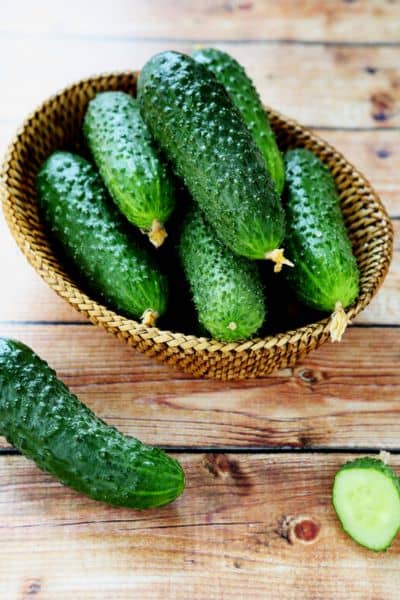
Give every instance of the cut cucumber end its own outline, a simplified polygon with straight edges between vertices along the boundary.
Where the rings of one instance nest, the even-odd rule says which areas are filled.
[[[384,551],[389,547],[400,528],[400,485],[396,476],[382,461],[370,458],[361,458],[346,464],[336,474],[333,487],[332,500],[334,508],[345,532],[357,543],[371,550],[378,551]]]

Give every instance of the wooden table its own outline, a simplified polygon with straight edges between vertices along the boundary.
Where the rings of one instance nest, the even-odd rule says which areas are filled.
[[[400,539],[386,554],[373,554],[356,545],[341,531],[330,503],[331,480],[337,468],[348,458],[385,449],[392,451],[391,463],[400,475],[400,269],[398,240],[391,270],[378,296],[350,327],[340,345],[327,344],[294,367],[262,380],[230,383],[193,379],[142,356],[90,324],[46,287],[18,250],[1,219],[1,255],[0,334],[24,340],[55,367],[60,377],[102,418],[146,442],[163,446],[180,459],[187,473],[186,493],[168,508],[144,512],[111,508],[61,486],[1,440],[0,462],[0,598],[81,599],[137,598],[144,599],[363,599],[384,600],[400,598]],[[43,99],[66,84],[93,73],[138,68],[154,53],[169,48],[190,52],[196,43],[212,44],[230,52],[244,64],[267,104],[311,127],[339,149],[370,178],[392,216],[395,229],[399,234],[400,152],[400,5],[396,0],[279,2],[237,0],[215,1],[107,0],[58,2],[19,0],[2,4],[0,28],[1,69],[0,148],[2,153],[19,121]],[[307,515],[321,526],[319,538],[312,545],[288,540],[282,528],[285,517]]]

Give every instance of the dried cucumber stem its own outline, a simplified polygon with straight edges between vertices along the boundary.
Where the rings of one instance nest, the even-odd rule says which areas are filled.
[[[271,260],[275,263],[274,268],[274,272],[276,273],[281,272],[283,264],[294,268],[294,264],[284,256],[283,252],[284,252],[282,248],[278,248],[265,254],[265,259]]]
[[[379,453],[378,458],[380,460],[387,466],[391,457],[391,456],[390,452],[383,450],[382,449]]]
[[[162,223],[156,219],[152,223],[151,229],[148,233],[149,240],[156,248],[160,247],[163,243],[168,235]]]
[[[337,302],[335,306],[335,310],[332,314],[330,323],[329,328],[330,337],[332,342],[337,342],[341,341],[342,336],[347,326],[350,322],[348,315],[346,314],[344,310],[341,302]]]
[[[157,311],[153,311],[152,309],[148,309],[143,313],[142,318],[142,324],[149,327],[154,327],[156,323],[157,319],[159,315]]]

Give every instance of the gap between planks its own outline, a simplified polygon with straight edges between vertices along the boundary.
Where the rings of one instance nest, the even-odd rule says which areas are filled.
[[[363,41],[335,40],[307,40],[288,38],[243,38],[239,39],[235,38],[200,38],[169,36],[139,36],[127,34],[112,35],[83,33],[43,32],[1,32],[2,37],[14,40],[20,38],[38,38],[53,41],[77,41],[109,43],[119,43],[124,42],[128,43],[153,44],[179,44],[202,45],[217,45],[221,46],[228,45],[240,46],[253,45],[265,46],[277,45],[333,47],[368,48],[400,48],[400,41],[375,40],[371,41],[367,40]]]
[[[314,455],[318,454],[322,455],[341,454],[368,455],[379,455],[383,448],[371,447],[359,447],[355,446],[341,447],[308,446],[303,448],[287,446],[268,446],[264,447],[248,446],[240,447],[234,446],[218,447],[220,446],[204,447],[180,446],[157,445],[156,447],[166,452],[176,454],[191,454],[195,455],[204,454],[218,455],[221,454],[242,455],[246,454],[263,455]],[[0,448],[0,458],[6,456],[22,456],[23,454],[15,448]],[[385,447],[384,451],[392,455],[400,455],[400,447]]]

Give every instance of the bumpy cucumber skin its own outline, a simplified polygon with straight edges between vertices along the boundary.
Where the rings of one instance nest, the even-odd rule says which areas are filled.
[[[141,509],[157,507],[171,502],[184,490],[184,473],[179,463],[160,450],[143,444],[135,438],[124,435],[98,418],[72,394],[51,368],[30,349],[22,343],[0,337],[0,431],[11,444],[32,460],[42,469],[48,472],[65,484],[94,499],[114,505]]]
[[[373,469],[383,474],[391,480],[395,488],[398,492],[400,502],[400,483],[399,479],[392,470],[392,469],[379,459],[368,457],[360,457],[344,464],[336,474],[333,487],[332,503],[336,513],[340,521],[344,531],[353,539],[352,532],[346,529],[341,521],[340,510],[335,501],[335,496],[334,492],[336,479],[344,470],[357,469]],[[400,531],[400,523],[399,528],[385,546],[378,548],[367,548],[369,549],[378,552],[386,551],[390,546]],[[353,540],[359,543],[357,540]]]
[[[261,326],[265,318],[266,311],[258,265],[246,258],[235,255],[215,236],[212,228],[205,220],[199,208],[191,209],[185,220],[182,230],[179,251],[186,276],[189,282],[200,322],[213,337],[225,342],[239,341],[252,337]]]
[[[283,157],[279,149],[266,112],[263,106],[259,95],[253,83],[246,73],[244,68],[230,55],[215,48],[205,48],[193,51],[192,56],[195,61],[204,64],[215,76],[220,83],[225,87],[242,116],[252,135],[253,139],[260,150],[270,174],[275,184],[278,194],[282,194],[285,178]]]
[[[341,302],[342,306],[346,307],[356,299],[359,291],[359,272],[346,229],[334,180],[327,167],[312,153],[305,149],[295,149],[287,152],[285,156],[287,199],[285,204],[287,229],[286,244],[288,258],[293,261],[295,267],[286,271],[286,275],[298,298],[309,306],[318,310],[333,311],[337,302]]]
[[[222,241],[235,253],[254,259],[263,259],[267,253],[279,247],[284,237],[284,213],[274,184],[266,169],[264,161],[241,116],[225,89],[205,66],[182,54],[171,52],[164,52],[153,57],[144,66],[138,79],[138,98],[143,116],[152,133],[171,161],[178,175],[182,177],[187,187]]]
[[[46,161],[40,170],[37,178],[38,200],[44,218],[54,237],[60,244],[63,251],[81,274],[88,286],[94,291],[111,307],[133,318],[140,318],[147,309],[162,315],[166,309],[168,290],[167,279],[160,272],[153,258],[147,248],[143,247],[135,232],[125,221],[108,196],[99,175],[85,159],[68,152],[55,152]]]
[[[141,116],[137,100],[126,93],[117,91],[101,92],[89,103],[85,116],[83,130],[89,147],[105,184],[111,196],[121,211],[131,223],[146,231],[150,231],[154,220],[164,224],[172,212],[175,202],[172,182],[167,172],[166,166],[162,161],[155,148],[149,131]]]

